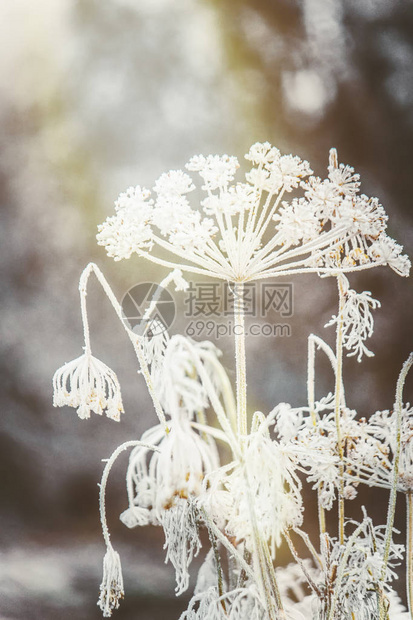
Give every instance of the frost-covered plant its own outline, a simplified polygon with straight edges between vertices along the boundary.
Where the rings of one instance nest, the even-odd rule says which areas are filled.
[[[373,311],[381,304],[368,293],[352,290],[346,273],[388,264],[399,275],[408,276],[410,264],[401,247],[386,234],[387,217],[378,200],[359,193],[360,179],[352,168],[338,163],[336,150],[331,149],[327,179],[314,177],[308,163],[266,144],[254,144],[245,158],[253,164],[242,182],[234,182],[238,161],[234,156],[195,156],[185,168],[201,177],[205,196],[198,208],[191,205],[188,195],[196,188],[192,175],[180,170],[161,175],[151,192],[139,186],[128,188],[115,203],[115,214],[99,227],[98,241],[116,261],[136,254],[173,270],[160,285],[186,289],[183,272],[208,276],[229,282],[234,298],[236,394],[219,359],[220,351],[210,342],[196,342],[182,336],[136,334],[123,322],[154,404],[159,423],[145,432],[140,440],[131,440],[118,447],[105,465],[100,490],[100,512],[106,549],[99,605],[105,618],[110,616],[124,594],[120,557],[112,546],[106,522],[105,493],[108,474],[118,454],[133,447],[127,472],[127,505],[120,518],[128,528],[158,525],[164,529],[166,557],[175,568],[177,595],[188,589],[190,563],[201,549],[200,530],[206,530],[211,544],[199,572],[194,595],[180,620],[316,620],[397,620],[413,618],[413,409],[403,401],[403,386],[413,361],[413,353],[404,364],[399,377],[393,411],[375,412],[367,421],[347,406],[342,376],[343,352],[360,360],[373,354],[364,343],[373,333]],[[271,412],[248,415],[243,297],[246,282],[298,273],[314,273],[335,278],[338,286],[338,313],[326,324],[336,329],[335,350],[313,333],[308,338],[308,402],[298,408],[279,402]],[[91,263],[81,275],[80,292],[85,342],[84,355],[55,372],[54,382],[54,406],[75,406],[80,418],[88,418],[91,411],[118,420],[123,410],[119,384],[112,370],[92,356],[86,306],[86,287],[91,272],[98,278],[120,319],[123,311],[99,268]],[[364,507],[358,522],[346,518],[346,503],[356,496],[361,484],[390,489],[386,523],[375,524]],[[313,541],[302,528],[304,512],[302,487],[305,481],[317,492],[320,537]],[[326,355],[334,371],[334,390],[315,401],[315,356],[318,349]],[[407,547],[393,543],[393,527],[397,492],[407,497]],[[396,575],[394,567],[406,557],[408,612],[404,609],[391,585]],[[286,567],[279,566],[277,549],[284,542],[290,548],[292,562]],[[338,532],[327,524],[328,513],[337,508]],[[301,558],[293,541],[304,543],[310,557]],[[301,188],[304,196],[286,200],[288,193]],[[149,318],[156,304],[151,304],[144,318]]]

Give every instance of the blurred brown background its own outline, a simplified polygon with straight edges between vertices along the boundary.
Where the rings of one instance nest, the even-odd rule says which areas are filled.
[[[82,339],[77,284],[82,268],[92,259],[101,266],[119,299],[134,283],[161,279],[166,272],[136,259],[114,264],[95,243],[96,226],[111,212],[118,193],[134,183],[150,187],[163,170],[182,167],[193,153],[229,153],[241,158],[253,142],[268,140],[283,150],[309,159],[317,175],[325,175],[329,147],[337,147],[340,161],[353,165],[362,176],[362,192],[380,197],[390,217],[389,231],[412,257],[413,47],[413,3],[409,0],[40,0],[3,0],[0,4],[0,130],[1,282],[0,553],[0,619],[8,620],[100,619],[96,603],[104,548],[99,529],[97,498],[102,462],[122,441],[140,436],[156,419],[123,331],[99,287],[92,283],[88,299],[95,354],[116,370],[122,385],[126,412],[120,424],[96,417],[81,422],[73,409],[52,409],[51,377],[57,367],[81,354]],[[249,395],[251,408],[268,411],[281,400],[300,405],[305,401],[306,338],[311,331],[333,342],[333,332],[322,327],[335,311],[335,284],[314,276],[294,280],[294,316],[291,322],[293,339],[250,339]],[[396,377],[412,346],[412,285],[389,269],[379,268],[350,279],[354,288],[370,290],[383,304],[376,314],[376,334],[369,343],[377,355],[360,366],[351,358],[344,367],[348,403],[363,415],[392,406]],[[178,618],[186,600],[175,599],[172,567],[163,565],[162,536],[155,528],[129,532],[117,519],[127,503],[123,480],[128,459],[125,454],[114,468],[109,487],[108,510],[114,544],[122,556],[127,596],[115,618],[141,620]],[[320,396],[332,387],[328,368],[318,363]],[[225,363],[232,377],[232,342],[221,340]],[[405,391],[412,400],[411,380]],[[179,331],[184,324],[178,320],[173,331]]]

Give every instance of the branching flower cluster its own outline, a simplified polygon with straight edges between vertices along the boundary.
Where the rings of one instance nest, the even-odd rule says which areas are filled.
[[[246,157],[252,165],[243,182],[233,182],[239,165],[235,156],[194,156],[183,171],[169,171],[156,181],[152,193],[138,186],[123,192],[115,204],[115,214],[99,227],[98,241],[116,261],[135,254],[173,269],[160,285],[184,289],[187,285],[182,272],[206,275],[230,282],[234,298],[235,348],[235,391],[220,359],[220,351],[210,342],[196,342],[179,335],[136,334],[123,322],[152,399],[158,422],[138,439],[121,444],[106,463],[100,487],[100,511],[106,550],[99,602],[104,617],[110,617],[124,595],[120,557],[112,546],[106,520],[105,493],[109,471],[120,453],[132,447],[126,479],[127,503],[120,519],[129,528],[157,525],[164,529],[166,558],[175,568],[177,596],[188,589],[190,564],[202,549],[200,531],[205,530],[209,539],[194,594],[180,620],[399,620],[413,618],[413,408],[403,401],[403,386],[413,361],[413,353],[401,368],[393,410],[375,412],[367,421],[348,406],[342,376],[344,352],[358,360],[374,354],[365,346],[374,329],[373,313],[381,304],[368,293],[352,290],[346,273],[388,264],[398,275],[407,276],[411,265],[402,248],[386,234],[387,216],[377,199],[359,193],[360,179],[352,168],[338,163],[336,150],[331,149],[327,179],[313,177],[309,164],[266,143],[253,145]],[[336,329],[335,350],[313,333],[308,338],[308,398],[301,408],[279,402],[270,413],[248,410],[242,292],[246,281],[307,272],[336,278],[338,289],[338,310],[327,325]],[[75,407],[80,418],[88,418],[92,412],[118,420],[123,410],[119,382],[112,370],[92,356],[86,305],[87,281],[94,272],[121,320],[123,311],[99,268],[91,263],[81,276],[80,291],[85,340],[84,355],[58,369],[54,378],[54,405]],[[358,495],[363,484],[389,490],[389,502],[385,522],[375,523],[363,507],[357,521],[346,517],[346,505]],[[334,389],[317,401],[315,397],[315,357],[319,351],[328,358],[334,373]],[[305,512],[303,489],[306,484],[317,494],[319,534],[315,541],[303,529]],[[407,517],[406,547],[393,541],[396,495],[406,495]],[[406,561],[408,612],[404,608],[391,584],[397,576],[394,568]],[[191,172],[200,175],[205,196],[197,209],[187,196],[196,190]],[[278,549],[285,544],[291,553],[291,563],[280,567]]]

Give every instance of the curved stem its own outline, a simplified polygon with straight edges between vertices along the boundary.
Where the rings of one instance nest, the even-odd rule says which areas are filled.
[[[131,341],[140,365],[141,371],[144,377],[147,387],[152,399],[158,418],[167,434],[169,431],[164,413],[161,405],[154,388],[147,363],[145,358],[140,339],[127,327],[124,320],[121,306],[116,298],[105,277],[95,263],[89,263],[82,273],[79,284],[79,288],[81,299],[82,318],[84,322],[85,339],[89,337],[89,331],[87,322],[86,305],[87,283],[91,273],[93,272],[98,280],[112,305],[126,332]],[[86,346],[88,341],[85,340]]]
[[[101,479],[99,495],[99,509],[103,535],[106,546],[111,548],[110,535],[107,524],[105,499],[107,482],[110,471],[115,461],[122,452],[132,446],[142,446],[154,451],[160,451],[156,446],[155,447],[138,440],[131,440],[133,441],[128,441],[120,445],[113,453],[106,463]]]
[[[330,346],[319,337],[311,333],[308,339],[308,361],[307,384],[307,390],[310,412],[310,413],[314,426],[316,422],[315,405],[315,367],[314,369],[315,360],[316,346],[326,354],[331,364],[335,378],[336,376],[337,362],[336,357]],[[346,407],[343,381],[341,381],[341,406]]]
[[[402,408],[403,410],[403,388],[408,373],[413,363],[413,353],[411,353],[403,366],[397,381],[396,396],[394,408],[397,418],[396,443],[396,450],[394,455],[393,470],[393,477],[389,500],[385,538],[383,565],[381,573],[381,581],[384,582],[386,574],[387,566],[390,553],[396,504],[401,446]]]
[[[307,582],[315,594],[321,599],[322,594],[319,588],[314,581],[301,558],[299,556],[291,538],[287,530],[284,530],[283,534],[291,553],[296,562],[301,569],[304,575]]]

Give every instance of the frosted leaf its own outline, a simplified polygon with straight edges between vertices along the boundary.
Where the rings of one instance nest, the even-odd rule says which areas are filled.
[[[198,374],[196,367],[196,361],[192,352],[199,358],[210,379],[218,397],[220,393],[222,381],[225,375],[225,371],[219,361],[220,352],[211,342],[196,342],[188,339],[189,347],[179,338],[173,337],[165,342],[165,346],[159,350],[160,354],[151,368],[151,376],[160,401],[166,412],[172,416],[179,412],[184,412],[191,419],[197,411],[204,410],[209,404],[207,392]]]
[[[366,516],[362,523],[348,523],[348,527],[357,528],[358,536],[354,539],[349,538],[345,545],[340,545],[338,541],[334,541],[329,557],[325,559],[327,565],[335,563],[340,566],[341,562],[345,562],[338,595],[337,607],[344,614],[353,615],[364,620],[372,618],[378,620],[376,588],[381,581],[385,540],[385,534],[386,526],[373,526],[371,519]],[[401,562],[404,546],[392,542],[390,546],[390,555],[385,577],[385,583],[392,581],[396,576],[393,568]]]
[[[229,496],[223,496],[221,519],[225,515],[227,534],[235,537],[237,541],[245,540],[248,550],[253,549],[253,536],[250,511],[251,501],[254,503],[259,529],[263,537],[268,540],[271,554],[275,556],[276,548],[280,545],[282,531],[286,528],[300,525],[302,521],[302,509],[301,484],[296,472],[295,462],[281,445],[265,436],[262,429],[249,435],[244,456],[245,466],[234,464],[230,474],[225,467],[209,478],[213,489],[220,483]],[[203,499],[213,509],[214,500]]]
[[[288,403],[280,403],[272,412],[276,420],[276,429],[281,440],[284,444],[288,444],[293,439],[297,436],[300,427],[302,423],[303,414],[301,409],[293,409]]]
[[[120,517],[119,517],[123,524],[130,528],[130,529],[139,526],[145,526],[151,524],[150,510],[139,506],[132,506],[127,509],[121,513]]]
[[[188,609],[181,614],[179,620],[227,620],[227,615],[218,599],[220,598],[216,587],[211,587],[203,591],[195,594],[192,598],[189,603]]]

